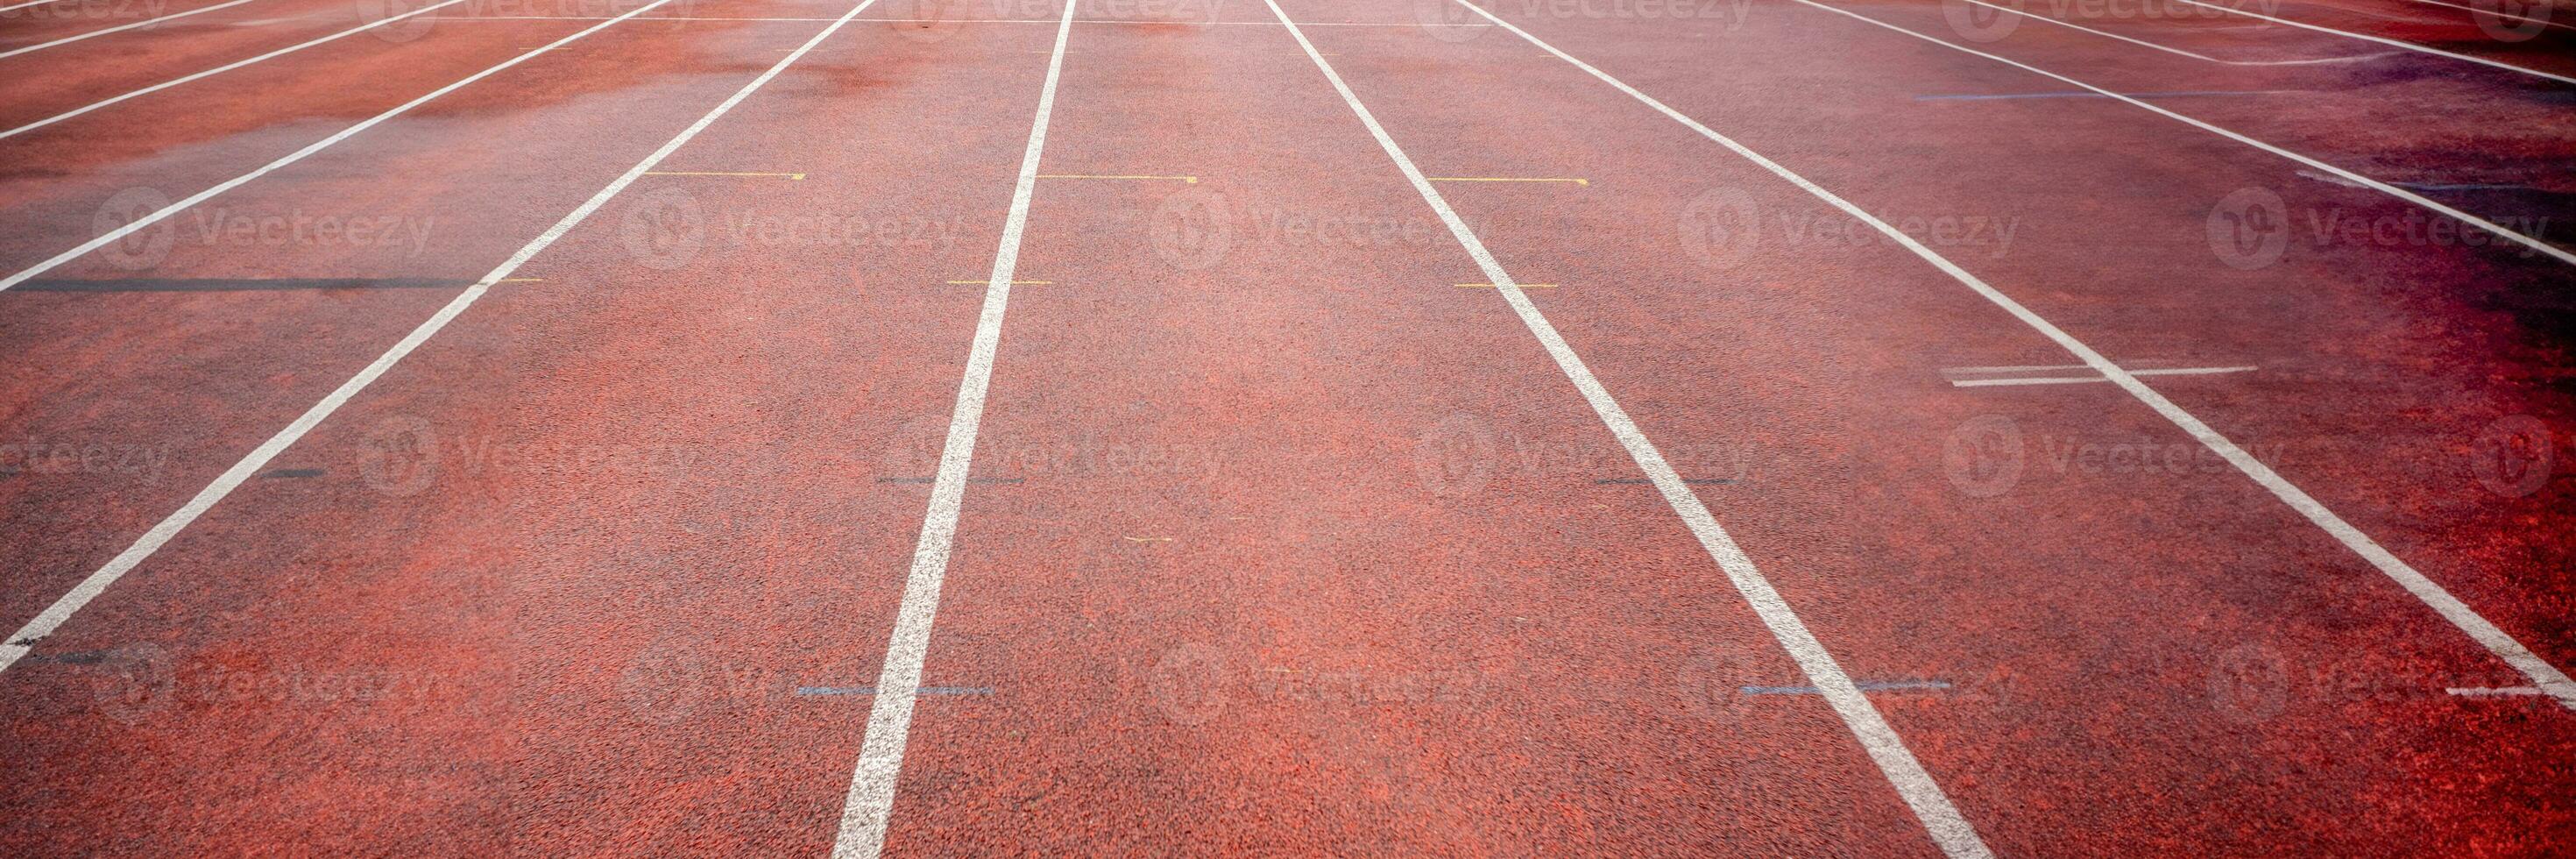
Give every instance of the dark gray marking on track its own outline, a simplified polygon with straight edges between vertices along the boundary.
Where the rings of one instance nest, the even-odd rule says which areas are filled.
[[[265,478],[306,478],[322,476],[326,471],[321,468],[288,468],[275,470],[259,475]]]

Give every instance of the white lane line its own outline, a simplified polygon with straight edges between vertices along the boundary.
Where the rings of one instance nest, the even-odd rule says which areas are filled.
[[[1660,493],[1776,639],[1841,718],[1925,828],[1931,841],[1951,857],[1988,857],[1992,854],[1974,829],[1863,693],[1641,430],[1459,216],[1275,0],[1264,1],[1393,162],[1448,229]]]
[[[2368,55],[2307,59],[2267,61],[2245,61],[2227,60],[2085,26],[2043,15],[2028,13],[2021,10],[1978,0],[1963,0],[1968,3],[2010,13],[2034,20],[2069,28],[2185,57],[2222,65],[2250,67],[2314,65],[2361,61],[2392,55],[2386,52]]]
[[[880,855],[893,806],[916,695],[953,542],[1009,296],[1036,183],[1046,134],[1078,2],[1064,5],[1006,220],[989,276],[985,296],[925,515],[876,688],[884,692],[873,698],[861,750],[847,794],[832,852],[834,859],[872,859]]]
[[[254,170],[204,190],[21,271],[0,280],[0,290],[6,290],[72,260],[176,214],[217,195],[299,161],[374,126],[453,91],[672,1],[655,0],[648,4],[519,55],[353,125]]]
[[[260,62],[459,3],[467,0],[446,0],[436,4],[242,60],[129,92],[47,118],[0,132],[1,140],[124,101]]]
[[[5,58],[119,32],[152,26],[163,22],[222,9],[243,4],[253,0],[232,0],[223,3],[160,16],[119,26],[90,31],[51,41],[0,52],[0,58]]]
[[[2341,36],[2452,59],[2460,60],[2564,83],[2576,84],[2576,78],[2560,75],[2463,54],[2446,51],[2414,43],[2330,28],[2194,0],[2174,0],[2180,3]]]
[[[607,20],[606,16],[469,15],[460,17],[440,18],[439,23],[467,23],[501,21],[590,21]],[[838,20],[833,18],[817,17],[720,17],[698,16],[650,16],[643,19],[649,21],[773,22],[821,22]],[[867,21],[883,19],[859,19]]]
[[[2205,423],[2077,339],[1951,261],[1858,206],[1680,112],[1469,3],[1458,2],[1539,47],[1870,226],[2054,342],[2176,425],[2418,598],[2482,646],[2530,678],[2569,709],[2576,710],[2576,683],[2442,588]]]
[[[17,3],[12,5],[0,6],[0,12],[4,12],[24,8],[58,2],[63,2],[63,0],[30,0],[30,2],[25,2]]]
[[[2510,20],[2541,24],[2548,27],[2576,30],[2576,26],[2550,21],[2545,18],[2535,18],[2503,12],[2499,10],[2489,10],[2467,5],[2436,0],[2412,0],[2415,2],[2466,10],[2485,16]],[[2547,6],[2543,8],[2545,16]]]
[[[2446,689],[2447,694],[2463,697],[2534,697],[2544,695],[2543,690],[2535,687],[2452,687]]]
[[[1970,387],[2091,383],[2111,381],[2107,376],[2096,376],[1954,379],[1950,382],[1956,387]],[[2256,370],[2256,366],[2233,366],[2228,367],[2170,368],[2131,369],[2126,372],[2134,376],[2200,375],[2228,374]]]
[[[863,0],[846,15],[825,28],[584,202],[448,303],[384,353],[218,477],[215,481],[4,641],[0,641],[0,673],[27,654],[40,639],[50,634],[125,574],[149,559],[157,550],[247,480],[460,315],[491,288],[584,221],[615,196],[778,75],[876,0]]]
[[[2101,94],[2089,92],[2059,92],[1984,94],[1930,94],[1913,96],[1915,101],[1979,101],[2072,98],[2102,98]],[[2149,99],[2227,97],[2286,94],[2313,94],[2314,90],[2203,91],[2128,92],[2131,97]]]
[[[2158,106],[2148,102],[2000,56],[1970,48],[1814,0],[1792,0],[1802,4],[2010,66],[2097,93],[2318,170],[2324,171],[2351,183],[2373,189],[2527,247],[2571,265],[2576,265],[2576,253],[2451,207],[2402,188],[2345,169]]]
[[[1258,21],[1207,21],[1183,19],[1139,19],[1075,19],[1074,24],[1091,25],[1149,25],[1180,24],[1214,26],[1279,26],[1276,22]],[[863,22],[971,24],[1057,24],[1057,19],[942,18],[863,18]],[[1381,28],[1484,28],[1492,25],[1472,23],[1398,23],[1337,22],[1305,24],[1310,26],[1374,27]],[[647,20],[692,21],[819,21],[830,19],[790,17],[698,17],[666,16]],[[462,18],[440,19],[444,22],[528,20],[600,20],[593,16],[474,16]]]

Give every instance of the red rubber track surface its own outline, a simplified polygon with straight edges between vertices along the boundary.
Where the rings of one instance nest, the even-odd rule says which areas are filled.
[[[1266,5],[1097,5],[1073,25],[885,845],[892,854],[1937,854],[1887,778]],[[834,35],[529,262],[0,675],[0,853],[819,854],[832,848],[1061,7],[892,3]],[[1279,2],[1422,171],[1434,184],[1735,538],[1996,853],[2553,855],[2576,839],[2576,729],[2550,699],[2449,694],[2532,682],[2165,419],[2110,384],[1955,387],[1978,368],[2077,362],[1965,286],[1805,192],[1501,28],[1419,26],[1437,4]],[[2555,665],[2576,663],[2570,528],[2567,266],[2526,249],[2411,232],[2413,205],[2066,83],[1786,0],[1667,8],[1501,2],[1493,12],[1882,217],[2125,367],[2255,370],[2144,378]],[[849,8],[810,0],[696,0],[615,25],[385,122],[0,296],[0,623],[23,624],[478,279]],[[2127,94],[2574,246],[2565,86],[2421,53],[2304,67],[2217,64],[2031,20],[1993,41],[1967,40],[1935,2],[1831,5]],[[145,188],[171,200],[232,178],[394,106],[628,9],[477,7],[398,40],[361,34],[0,140],[0,275],[77,246]],[[0,61],[76,71],[0,84],[0,125],[12,126],[362,22],[348,3],[264,1]],[[2454,8],[2345,0],[2282,6],[2279,15],[2568,74],[2561,33],[2497,43]],[[2231,61],[2380,53],[2384,47],[2235,17],[2067,16],[2068,21]],[[2287,242],[2254,260],[2213,240],[2214,222],[2250,192],[2278,202]],[[0,17],[0,49],[103,24]]]

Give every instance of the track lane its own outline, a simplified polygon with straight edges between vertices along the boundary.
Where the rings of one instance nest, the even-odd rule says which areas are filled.
[[[2570,172],[2569,124],[2561,107],[2569,87],[2462,73],[2441,59],[2399,54],[2351,64],[2255,68],[2229,67],[2157,51],[2027,19],[2002,34],[1959,25],[1955,17],[1915,4],[1840,4],[1835,7],[2122,93],[2141,93],[2151,103],[2351,170],[2503,224],[2576,220],[2576,172]],[[1919,94],[1915,98],[1973,112],[1996,100],[2030,100],[2043,112],[2058,102],[2105,100],[2069,85],[2034,76],[2025,85],[1994,90]],[[2302,167],[2304,181],[2351,185],[2349,179]],[[2238,50],[2224,55],[2251,56],[2282,53]]]
[[[1854,842],[1906,853],[1931,848],[1850,736],[1821,704],[1738,714],[1734,687],[1796,672],[1666,506],[1617,482],[1636,474],[1599,422],[1494,295],[1454,286],[1479,276],[1278,28],[1174,25],[1076,28],[1045,167],[1049,174],[1195,176],[1199,181],[1042,181],[1019,272],[1047,284],[1016,287],[975,464],[986,483],[970,485],[922,683],[953,693],[921,696],[885,846],[889,853],[964,851],[1516,852],[1540,842],[1579,852],[1741,850],[1824,853]]]
[[[2075,816],[2126,844],[2233,853],[2386,844],[2539,846],[2558,836],[2568,735],[2545,704],[2483,709],[2448,698],[2442,686],[2505,684],[2518,679],[2407,595],[2108,385],[1955,390],[1940,368],[2067,363],[2067,359],[1975,296],[1887,243],[1833,228],[1845,219],[1748,164],[1605,158],[1595,141],[1618,140],[1627,151],[1690,151],[1696,136],[1646,109],[1589,108],[1610,90],[1569,67],[1534,66],[1526,44],[1484,36],[1459,45],[1353,31],[1321,39],[1396,135],[1475,144],[1440,148],[1425,170],[1590,177],[1583,188],[1491,187],[1453,192],[1461,207],[1499,222],[1546,225],[1486,239],[1514,270],[1561,287],[1533,293],[1614,390],[1633,390],[1646,431],[1686,443],[1711,437],[1764,439],[1758,487],[1835,487],[1784,501],[1726,486],[1712,503],[1758,557],[1765,545],[1832,547],[1835,561],[1780,574],[1780,585],[1857,677],[1948,680],[1952,694],[1919,696],[1889,716],[2000,852],[2063,849]],[[1874,98],[1797,96],[1804,125],[1746,88],[1680,89],[1670,99],[1785,160],[1896,221],[1950,219],[1944,252],[1983,272],[1995,237],[1972,238],[1961,220],[2022,211],[1994,204],[2015,181],[1961,162],[1914,173],[1935,139],[1967,151],[2000,151],[1973,132],[1912,129]],[[1677,22],[1528,24],[1620,74],[1735,81],[1751,74],[1678,59],[1716,57]],[[2347,436],[2330,426],[2297,435],[2237,434],[2286,464],[2325,460]],[[2062,233],[2122,227],[2088,217],[2028,218],[2002,261],[2012,267]],[[1735,382],[1796,392],[1766,415],[1691,404]],[[2056,267],[2044,306],[2105,276],[2099,242],[2059,251],[2095,261]],[[2006,459],[1979,455],[1998,416],[2019,433],[2010,452],[2018,478],[1990,496],[1972,494]],[[2163,335],[2143,357],[2222,364],[2224,355]],[[2415,459],[2457,497],[2457,464],[2437,444]],[[2521,618],[2547,614],[2528,599],[2553,587],[2519,587],[2497,609]],[[2181,469],[2141,468],[2137,456],[2180,446]],[[2088,316],[2083,337],[2137,311],[2121,304]],[[1868,109],[1885,135],[1835,137]],[[2201,409],[2200,379],[2156,382]],[[2054,162],[2023,134],[2018,165]],[[1905,153],[1844,161],[1837,153],[1885,145]],[[1734,213],[1759,214],[1758,237],[1747,236]],[[2199,328],[2118,328],[2139,338]],[[2300,752],[2330,737],[2335,759]],[[1749,68],[1783,60],[1728,52]],[[1787,43],[1783,55],[1824,50]]]
[[[53,58],[77,56],[64,52],[76,46],[88,49],[112,40],[133,40],[153,34],[201,28],[209,21],[241,20],[240,10],[279,0],[201,0],[197,2],[170,2],[166,0],[114,0],[104,3],[66,3],[58,6],[0,12],[0,62],[15,62],[26,68]],[[331,0],[289,0],[293,3],[325,4]]]
[[[2013,22],[1992,12],[1998,6],[2117,36],[2203,54],[2242,67],[2325,58],[2372,56],[2383,64],[2509,87],[2564,87],[2576,68],[2565,56],[2571,31],[2561,26],[2568,13],[2558,12],[2555,19],[2509,20],[2425,4],[2380,0],[2345,3],[2175,3],[2083,6],[2062,2],[2001,0],[1941,0],[1936,11],[1962,35],[1982,41],[2006,40],[2024,26],[2047,31],[2070,28],[2036,21]]]
[[[401,120],[174,217],[132,253],[100,253],[1,297],[0,341],[26,360],[4,383],[8,433],[27,453],[6,486],[5,518],[34,535],[7,547],[13,583],[0,607],[13,628],[43,607],[471,283],[658,143],[771,61],[770,46],[816,24],[732,24],[641,31],[606,47],[637,59],[613,67],[578,58],[541,58],[490,84],[519,96],[514,109],[496,110],[510,95],[473,99],[448,112]],[[60,457],[94,450],[155,469],[94,467]]]
[[[24,749],[80,743],[87,759],[149,760],[132,778],[31,771],[25,781],[55,785],[8,819],[156,820],[141,843],[194,851],[292,836],[349,850],[457,851],[500,841],[539,851],[812,851],[824,842],[856,737],[848,720],[793,690],[811,674],[875,659],[876,643],[850,629],[891,608],[893,578],[870,584],[850,570],[899,555],[919,499],[903,481],[912,462],[881,444],[914,416],[934,412],[972,306],[935,281],[951,259],[934,247],[873,246],[875,232],[801,245],[793,225],[871,216],[980,224],[999,178],[979,145],[927,150],[902,145],[908,134],[946,129],[971,142],[997,121],[960,108],[957,94],[1029,73],[1010,29],[926,44],[854,25],[813,55],[817,67],[781,79],[668,163],[684,173],[794,157],[813,169],[792,191],[736,178],[654,177],[529,265],[544,283],[493,294],[277,462],[316,475],[247,486],[61,634],[62,652],[116,654],[9,676],[52,694],[12,698],[10,728]],[[81,688],[158,657],[172,683],[144,686],[130,709]],[[387,676],[363,698],[308,691],[315,684]],[[654,231],[689,210],[706,230],[696,243]],[[77,827],[11,830],[16,839],[96,837]],[[29,764],[73,766],[84,757],[54,753]],[[672,361],[677,343],[704,357]]]
[[[1886,111],[1925,84],[1876,77],[1892,64],[1944,68],[1936,45],[1917,53],[1900,35],[1870,62],[1841,67],[1836,100],[1818,108],[1800,96],[1768,101],[1759,89],[1738,91],[1722,103],[1675,82],[1685,76],[1748,74],[1761,60],[1821,49],[1781,42],[1772,56],[1749,51],[1772,42],[1741,36],[1743,65],[1671,71],[1640,64],[1691,50],[1694,37],[1680,32],[1667,39],[1582,46],[1616,74],[1635,73],[1646,91],[1667,93],[1682,111],[1743,132],[1756,151],[1807,151],[1793,164],[1830,188],[1868,182],[1860,203],[1966,227],[1970,220],[2069,233],[2066,242],[2018,240],[2009,249],[1984,236],[1991,262],[1967,261],[1997,284],[2046,283],[2053,293],[2034,305],[2110,354],[2161,360],[2186,347],[2204,364],[2272,363],[2281,373],[2243,375],[2242,384],[2198,388],[2221,398],[2250,385],[2255,399],[2183,400],[2196,410],[2211,402],[2239,402],[2244,411],[2211,415],[2222,430],[2331,445],[2345,433],[2381,440],[2403,456],[2321,457],[2312,473],[2290,464],[2290,477],[2340,511],[2375,511],[2396,499],[2417,498],[2403,512],[2361,523],[2364,531],[2398,541],[2455,533],[2463,543],[2542,540],[2490,521],[2483,504],[2519,504],[2476,479],[2482,461],[2470,455],[2492,421],[2518,413],[2545,415],[2553,348],[2544,312],[2528,303],[2550,294],[2555,265],[2494,247],[2436,243],[2421,229],[2416,242],[2315,232],[2313,222],[2404,225],[2409,212],[2367,192],[2316,182],[2232,151],[2223,139],[2175,139],[2143,154],[2120,138],[2157,134],[2156,117],[2088,101],[2007,101],[1964,111],[1945,105]],[[2565,653],[2558,611],[2545,603],[2555,574],[2547,563],[2489,574],[2482,564],[2456,565],[2437,579],[2487,591],[2472,603],[2525,621],[2509,627],[2547,654]],[[2279,260],[2213,248],[2210,227],[2232,195],[2248,188],[2278,193],[2281,218],[2292,229]],[[1825,146],[1777,130],[1845,104],[1855,119],[1868,110],[1889,134],[1837,139]],[[2058,198],[2043,191],[2074,183],[2135,183],[2108,206]],[[1935,82],[1945,92],[2010,86],[2010,68],[1957,67],[1957,83]],[[2146,261],[2201,259],[2209,289],[2173,283]],[[2103,246],[2144,241],[2159,249],[2126,266],[2105,265]],[[2258,404],[2302,397],[2321,386],[2347,394],[2303,401],[2297,414],[2263,410]],[[2461,320],[2432,335],[2410,329],[2419,314]],[[1934,140],[1978,140],[1949,154],[1920,142]],[[2413,526],[2445,509],[2456,528]],[[2062,364],[2045,352],[2003,364]],[[1986,155],[2008,147],[2023,155],[2007,161]],[[1892,167],[1896,155],[1931,168]]]

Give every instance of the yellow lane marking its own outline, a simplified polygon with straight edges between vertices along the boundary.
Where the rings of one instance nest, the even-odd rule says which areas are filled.
[[[1099,179],[1122,180],[1176,180],[1194,184],[1200,180],[1195,176],[1135,175],[1050,174],[1040,174],[1035,178],[1046,179]]]
[[[1428,181],[1441,182],[1512,182],[1535,183],[1571,183],[1588,187],[1589,183],[1588,178],[1576,177],[1427,177]]]
[[[643,175],[668,176],[711,176],[734,177],[784,177],[792,181],[800,181],[806,177],[806,173],[762,172],[722,172],[700,171],[649,171]]]
[[[504,278],[498,283],[535,282],[543,282],[543,278],[525,277]]]

